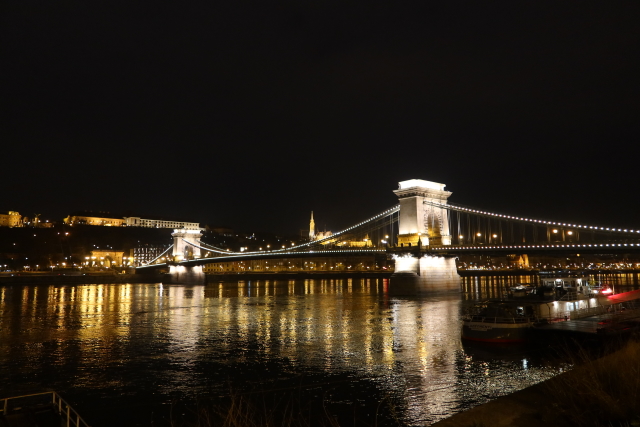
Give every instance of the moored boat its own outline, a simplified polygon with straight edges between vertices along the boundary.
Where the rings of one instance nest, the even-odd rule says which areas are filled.
[[[527,330],[533,326],[537,320],[534,308],[531,304],[524,304],[505,301],[488,301],[476,305],[472,311],[463,317],[462,338],[467,340],[502,343],[514,342],[522,342],[526,341]]]
[[[600,284],[590,288],[591,295],[601,295],[605,296],[610,295],[613,293],[612,287],[607,284]]]
[[[473,310],[463,317],[462,339],[489,342],[522,342],[527,340],[529,329],[537,325],[580,318],[606,312],[606,307],[612,303],[607,298],[612,289],[608,287],[600,288],[585,278],[569,277],[542,278],[538,287],[531,288],[521,284],[509,289],[510,300],[491,300],[476,304]]]
[[[590,280],[586,277],[578,276],[560,276],[558,277],[552,276],[550,277],[541,277],[540,282],[541,288],[545,289],[549,294],[554,291],[556,299],[569,293],[575,299],[582,299],[596,295],[600,292],[593,292],[598,286],[597,282]]]
[[[514,286],[509,289],[509,295],[516,298],[528,296],[534,292],[536,288],[532,285],[528,283],[521,283],[515,286]]]

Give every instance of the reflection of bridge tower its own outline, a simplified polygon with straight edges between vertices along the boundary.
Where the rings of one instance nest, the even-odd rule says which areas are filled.
[[[171,236],[174,238],[173,253],[173,265],[170,265],[171,283],[204,283],[205,278],[202,266],[184,266],[176,264],[182,261],[197,259],[201,257],[200,242],[202,235],[200,230],[175,229]]]
[[[417,294],[433,291],[460,291],[460,281],[454,257],[438,256],[433,255],[428,252],[429,245],[451,245],[448,220],[448,210],[431,204],[441,205],[446,204],[451,192],[443,190],[446,185],[428,181],[414,179],[399,183],[399,189],[393,192],[399,197],[400,204],[398,246],[392,250],[395,260],[395,272],[391,279],[390,292],[398,294]]]

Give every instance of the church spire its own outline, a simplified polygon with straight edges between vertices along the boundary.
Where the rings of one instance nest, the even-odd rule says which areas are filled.
[[[310,228],[309,234],[309,238],[310,240],[314,240],[315,236],[315,223],[313,217],[313,211],[311,211]]]

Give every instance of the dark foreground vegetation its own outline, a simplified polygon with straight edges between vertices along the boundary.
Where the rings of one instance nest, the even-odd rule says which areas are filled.
[[[201,400],[197,405],[184,405],[180,402],[173,404],[168,425],[172,427],[301,427],[363,426],[390,427],[403,426],[402,417],[396,410],[402,411],[391,397],[382,395],[373,384],[361,382],[350,383],[344,378],[327,378],[324,382],[303,383],[312,378],[308,378],[299,384],[272,389],[259,389],[239,391],[231,388],[229,393],[216,399]]]
[[[546,386],[554,402],[555,410],[559,411],[576,426],[640,426],[640,340],[636,336],[605,357],[596,357],[593,351],[581,350],[575,356],[576,368],[549,381]]]
[[[640,426],[640,340],[638,336],[627,338],[618,336],[586,342],[554,343],[551,347],[560,354],[563,362],[569,361],[574,367],[569,371],[561,374],[547,381],[494,400],[436,423],[434,427],[602,427],[631,427]]]
[[[328,408],[323,406],[322,397],[315,401],[302,401],[299,395],[291,394],[267,394],[260,393],[255,395],[244,395],[238,394],[222,399],[217,404],[200,405],[188,415],[184,413],[177,416],[172,416],[171,426],[182,427],[299,427],[363,426],[399,426],[404,424],[389,419],[388,414],[360,413],[362,408],[356,408],[352,414],[336,414]],[[388,412],[389,408],[385,406],[385,402],[380,402],[381,411]]]

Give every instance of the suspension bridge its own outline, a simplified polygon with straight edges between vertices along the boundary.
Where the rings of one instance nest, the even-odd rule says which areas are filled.
[[[395,276],[417,283],[421,286],[454,288],[459,281],[454,258],[462,254],[519,254],[542,253],[550,254],[577,253],[627,253],[640,252],[640,230],[546,219],[538,219],[481,210],[447,202],[451,192],[444,190],[446,184],[414,179],[399,183],[399,188],[394,191],[400,203],[339,232],[301,244],[269,250],[251,251],[232,251],[202,242],[200,230],[174,230],[174,244],[148,264],[137,268],[140,270],[166,268],[181,281],[203,281],[202,265],[221,262],[311,258],[374,255],[395,259]]]

